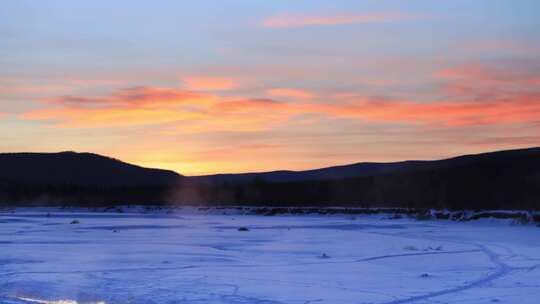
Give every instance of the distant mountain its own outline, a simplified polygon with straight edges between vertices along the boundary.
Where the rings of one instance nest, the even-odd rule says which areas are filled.
[[[12,182],[39,185],[56,185],[97,186],[130,186],[153,185],[165,185],[177,182],[180,175],[173,171],[145,168],[130,164],[111,158],[89,153],[62,152],[58,153],[0,153],[0,182]]]
[[[461,156],[449,159],[430,161],[408,161],[389,163],[362,163],[303,171],[277,171],[271,172],[184,177],[172,171],[144,168],[95,154],[67,152],[57,153],[20,153],[0,154],[0,205],[82,205],[87,206],[125,204],[179,204],[228,205],[291,206],[332,206],[479,209],[531,209],[540,210],[540,147]]]
[[[482,160],[497,162],[502,162],[506,159],[511,159],[532,157],[532,158],[540,156],[540,148],[531,148],[529,149],[524,149],[501,151],[470,155],[461,156],[448,159],[430,161],[412,160],[397,162],[382,163],[366,162],[301,171],[290,171],[284,170],[278,171],[232,174],[220,174],[190,177],[190,179],[201,182],[212,183],[244,183],[257,180],[271,183],[282,182],[317,181],[386,175],[392,173],[422,170],[430,170],[454,167],[474,163]]]
[[[234,175],[220,175],[192,178],[187,179],[181,188],[176,192],[175,201],[183,203],[193,202],[246,205],[281,206],[339,206],[471,209],[531,209],[540,210],[540,148],[529,148],[462,156],[443,160],[429,161],[410,161],[394,163],[365,163],[297,172],[283,171]]]
[[[402,161],[404,162],[384,163],[360,163],[301,171],[291,171],[285,170],[265,172],[244,173],[234,174],[220,174],[201,176],[192,176],[191,179],[202,182],[219,183],[225,182],[234,183],[242,183],[256,180],[270,182],[288,182],[299,181],[322,180],[338,179],[356,177],[379,175],[398,170],[402,170],[414,168],[426,163],[425,161]]]

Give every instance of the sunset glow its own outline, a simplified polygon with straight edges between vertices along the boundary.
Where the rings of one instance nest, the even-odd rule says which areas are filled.
[[[320,1],[268,2],[257,6],[248,1],[185,3],[181,1],[125,2],[122,10],[116,1],[7,1],[0,12],[0,147],[2,151],[48,151],[73,150],[100,153],[141,165],[171,169],[185,175],[286,169],[297,170],[366,161],[388,161],[408,159],[434,159],[489,150],[540,146],[540,21],[537,17],[540,3],[534,0],[516,1]]]

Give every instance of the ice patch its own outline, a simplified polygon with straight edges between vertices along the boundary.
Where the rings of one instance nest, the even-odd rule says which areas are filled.
[[[84,302],[84,303],[73,300],[46,300],[30,298],[22,297],[17,297],[18,300],[24,301],[29,303],[50,304],[105,304],[107,303],[103,301],[93,302]]]

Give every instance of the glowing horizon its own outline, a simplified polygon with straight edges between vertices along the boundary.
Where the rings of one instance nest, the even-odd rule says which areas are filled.
[[[540,146],[540,22],[538,1],[426,1],[296,1],[292,3],[269,2],[257,4],[245,1],[182,3],[167,1],[147,3],[95,1],[87,3],[58,0],[45,3],[25,1],[7,2],[0,14],[0,128],[0,152],[38,151],[51,152],[70,150],[98,153],[140,165],[174,170],[183,175],[309,169],[367,161],[397,161],[409,159],[436,159],[487,151]]]

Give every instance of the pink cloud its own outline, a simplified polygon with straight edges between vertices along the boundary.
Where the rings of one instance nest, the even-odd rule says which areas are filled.
[[[462,80],[471,82],[472,85],[477,84],[486,85],[484,84],[498,85],[502,84],[517,85],[526,85],[533,86],[540,85],[540,73],[529,71],[522,67],[518,68],[510,69],[497,68],[479,64],[468,64],[453,68],[439,71],[435,74],[438,78],[454,81]]]
[[[461,127],[485,125],[532,124],[540,122],[540,91],[535,84],[538,79],[533,72],[497,69],[476,65],[472,65],[439,71],[436,76],[445,83],[437,101],[425,102],[410,99],[358,97],[354,94],[331,98],[322,103],[311,100],[312,93],[306,91],[288,88],[278,88],[266,91],[268,95],[275,97],[293,97],[299,99],[292,103],[272,99],[224,96],[214,93],[171,88],[149,87],[134,87],[117,90],[102,96],[62,96],[44,100],[50,107],[26,112],[20,116],[24,119],[53,121],[57,127],[76,128],[95,128],[117,126],[121,127],[130,126],[168,124],[168,129],[184,131],[211,131],[222,130],[245,132],[271,129],[277,126],[300,123],[298,117],[308,117],[314,124],[326,118],[439,127]],[[450,92],[451,96],[443,96]]]
[[[309,111],[321,113],[332,116],[347,118],[355,118],[370,121],[397,123],[425,124],[442,126],[457,127],[480,125],[491,125],[521,123],[533,123],[540,120],[540,94],[521,94],[514,96],[512,100],[478,102],[474,101],[460,102],[452,101],[425,103],[406,101],[362,101],[345,105],[318,105],[309,107]]]
[[[43,100],[52,107],[25,112],[20,117],[24,119],[47,121],[53,122],[54,126],[61,128],[92,128],[123,127],[147,125],[172,124],[177,126],[184,131],[205,131],[214,130],[249,131],[265,129],[287,118],[281,111],[285,105],[276,101],[265,99],[238,98],[222,97],[211,94],[168,88],[142,87],[133,87],[115,91],[110,94],[102,96],[64,96]]]
[[[157,87],[144,87],[143,86],[120,89],[109,95],[96,97],[77,96],[67,95],[47,100],[53,103],[61,104],[66,106],[85,107],[89,108],[96,107],[118,107],[123,108],[146,107],[157,107],[161,106],[165,107],[176,106],[182,104],[205,104],[212,102],[213,96],[206,94],[191,91]]]
[[[297,89],[291,88],[274,88],[276,89],[271,89],[266,91],[266,94],[270,96],[277,97],[288,97],[302,99],[312,98],[314,95],[310,92],[306,90]]]
[[[234,79],[221,77],[192,76],[182,77],[182,80],[185,84],[187,88],[191,90],[206,91],[222,91],[235,89],[239,86]]]
[[[411,17],[401,13],[396,13],[389,12],[385,13],[361,14],[348,14],[326,15],[312,16],[283,14],[274,16],[262,21],[261,26],[268,28],[289,28],[294,27],[317,26],[342,25],[360,23],[375,23],[399,21]]]

